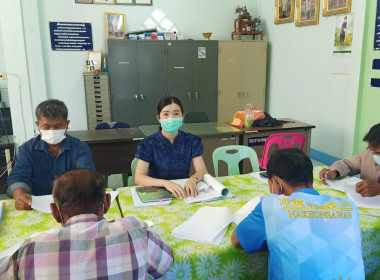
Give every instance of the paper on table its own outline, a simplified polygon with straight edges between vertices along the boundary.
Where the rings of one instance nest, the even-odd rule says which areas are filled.
[[[234,195],[222,184],[209,174],[204,174],[203,182],[199,182],[197,185],[199,192],[198,197],[188,197],[184,199],[188,203],[193,203],[210,201],[220,199],[232,198]],[[186,184],[187,179],[181,179],[177,180],[171,180],[171,181],[180,185],[184,188],[185,182]]]
[[[355,177],[349,177],[347,178],[336,180],[325,179],[325,180],[331,188],[343,192],[345,192],[352,186],[356,187],[355,186],[357,183],[363,181],[359,178]]]
[[[169,205],[172,201],[172,199],[168,200],[164,200],[161,202],[142,202],[141,198],[139,196],[136,191],[136,188],[130,188],[131,193],[133,202],[135,207],[139,207],[156,206]]]
[[[347,188],[346,193],[349,199],[350,199],[355,203],[357,207],[366,208],[373,208],[380,209],[380,195],[373,197],[363,197],[358,193],[356,191],[355,186],[349,186],[351,187]]]
[[[50,207],[50,203],[53,203],[54,201],[52,195],[37,196],[33,196],[32,194],[32,205],[31,207],[35,210],[45,213],[51,213]],[[114,199],[118,196],[119,192],[117,191],[108,191],[107,194],[108,192],[111,196],[111,203],[112,203]]]
[[[233,214],[233,222],[237,225],[249,215],[255,208],[260,201],[261,199],[261,197],[257,197],[252,199],[243,206],[237,211]]]
[[[190,240],[215,245],[219,245],[224,236],[229,224],[233,221],[232,213],[229,208],[225,207],[202,207],[186,221],[177,227],[172,231],[172,235],[177,238]]]
[[[250,175],[258,179],[267,184],[268,184],[268,179],[260,175],[260,172],[253,172],[251,173],[250,174]]]

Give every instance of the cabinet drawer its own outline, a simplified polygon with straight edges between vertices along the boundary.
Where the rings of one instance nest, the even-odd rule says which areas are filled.
[[[88,115],[93,114],[98,115],[102,114],[105,115],[110,116],[110,110],[108,109],[88,109]]]
[[[90,111],[91,110],[106,109],[110,111],[110,106],[108,102],[102,102],[98,103],[92,102],[94,103],[87,103],[87,109]]]
[[[85,83],[86,91],[91,90],[108,90],[109,88],[108,82],[107,84],[92,84],[94,83],[89,84]]]

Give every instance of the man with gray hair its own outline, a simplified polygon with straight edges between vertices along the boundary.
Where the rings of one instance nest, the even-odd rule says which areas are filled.
[[[20,148],[15,160],[15,166],[8,178],[8,186],[7,193],[9,197],[14,198],[16,209],[23,210],[31,208],[31,195],[39,196],[51,194],[55,177],[73,168],[82,168],[95,170],[90,149],[85,143],[77,139],[66,134],[69,123],[67,106],[61,101],[53,99],[49,99],[39,104],[35,111],[37,120],[36,122],[40,135],[31,139],[23,144]]]

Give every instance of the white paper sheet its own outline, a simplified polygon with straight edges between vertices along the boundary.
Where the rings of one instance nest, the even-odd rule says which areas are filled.
[[[347,189],[352,188],[350,187],[354,186],[354,188],[357,183],[363,181],[359,178],[355,177],[349,177],[347,178],[336,180],[325,179],[325,180],[331,188],[342,192],[347,192]]]
[[[268,184],[268,180],[267,178],[262,176],[259,174],[261,172],[253,172],[249,174],[254,177],[267,184]]]
[[[202,182],[197,183],[197,187],[199,191],[198,197],[188,197],[183,200],[188,203],[192,203],[203,202],[221,199],[225,199],[234,197],[234,195],[222,184],[209,174],[205,174]],[[188,179],[180,179],[176,180],[171,180],[171,181],[180,185],[183,187]]]
[[[135,207],[143,207],[154,206],[158,206],[169,205],[172,201],[172,199],[168,200],[164,200],[160,202],[148,202],[144,203],[139,196],[136,191],[136,188],[130,188],[133,202]]]
[[[237,211],[233,214],[233,222],[237,225],[251,213],[255,208],[260,201],[262,199],[259,197],[257,197],[252,199],[243,206]]]
[[[202,207],[186,221],[177,227],[172,231],[172,235],[177,238],[190,240],[215,245],[219,245],[225,234],[227,230],[228,226],[233,220],[232,214],[229,208],[225,207]]]
[[[50,203],[53,203],[54,201],[52,195],[45,195],[43,196],[31,196],[32,198],[32,205],[31,207],[35,210],[45,213],[51,213],[50,207]],[[112,203],[119,193],[118,191],[108,191],[107,194],[108,192],[111,196],[111,203]]]
[[[355,203],[357,207],[366,208],[373,208],[380,209],[380,195],[373,197],[363,197],[358,193],[356,192],[355,187],[356,186],[350,186],[346,191],[346,193],[349,199],[350,199]]]

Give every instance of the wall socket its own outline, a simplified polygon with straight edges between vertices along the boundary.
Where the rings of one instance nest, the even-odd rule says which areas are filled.
[[[2,74],[2,79],[5,80],[7,80],[7,72],[2,72],[1,76]]]

